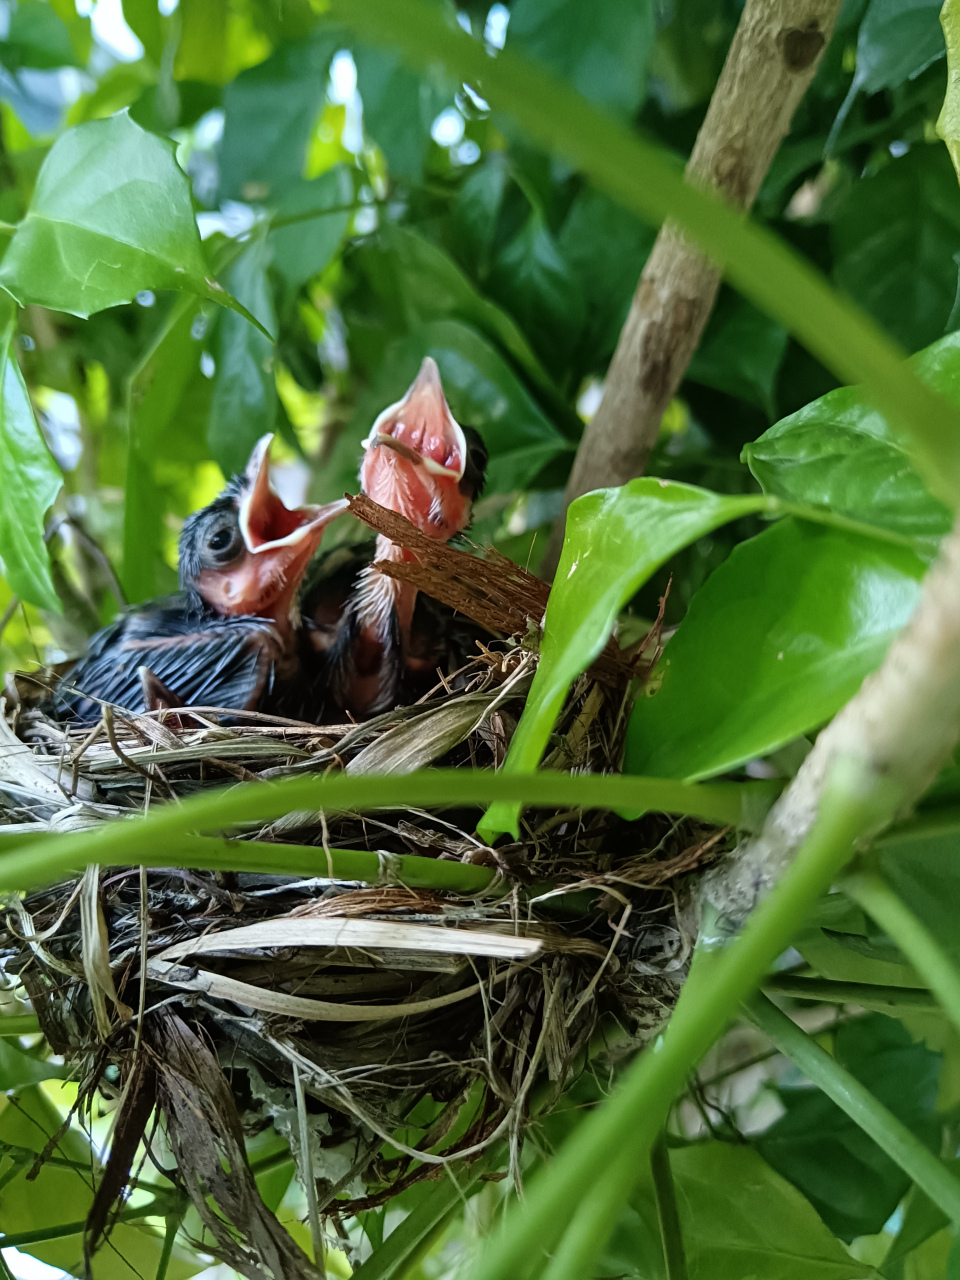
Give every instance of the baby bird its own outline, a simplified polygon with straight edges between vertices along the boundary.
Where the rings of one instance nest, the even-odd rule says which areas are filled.
[[[296,599],[302,578],[328,524],[348,507],[346,500],[288,509],[270,485],[268,456],[272,435],[266,435],[256,444],[244,474],[234,477],[217,499],[185,520],[179,543],[180,593],[130,609],[92,638],[87,654],[65,675],[57,695],[57,714],[91,723],[99,719],[104,701],[134,712],[174,706],[207,706],[233,710],[256,710],[299,718],[310,713],[317,693],[310,686],[318,673],[302,625]]]
[[[473,502],[481,493],[488,454],[477,432],[457,424],[446,401],[436,363],[428,356],[404,398],[379,414],[365,442],[360,474],[362,491],[379,504],[403,515],[429,537],[447,542],[469,524]],[[417,588],[390,578],[369,564],[354,577],[329,658],[328,692],[340,708],[357,718],[368,717],[397,704],[412,685],[435,682],[436,667],[447,665],[443,658],[451,628],[441,606],[416,612]],[[401,561],[415,557],[380,534],[376,541],[374,560]],[[324,599],[312,599],[310,614],[319,625],[324,624]]]

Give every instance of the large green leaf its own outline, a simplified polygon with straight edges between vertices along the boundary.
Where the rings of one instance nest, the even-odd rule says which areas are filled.
[[[713,1280],[856,1280],[877,1275],[872,1267],[855,1261],[824,1224],[808,1200],[749,1147],[714,1141],[670,1150],[670,1165],[676,1190],[685,1257],[691,1277]],[[649,1244],[659,1236],[652,1188],[648,1183],[636,1192],[628,1209],[621,1216],[603,1258],[603,1274],[624,1276],[632,1280],[664,1280],[663,1264]]]
[[[216,376],[207,433],[210,452],[227,475],[242,471],[256,441],[265,433],[273,430],[277,414],[277,395],[272,367],[273,351],[271,343],[239,315],[226,313],[220,318],[216,362]],[[267,273],[270,249],[265,232],[258,232],[228,273],[229,287],[246,308],[257,317],[265,329],[275,332],[276,319]]]
[[[941,111],[937,123],[937,133],[945,142],[957,173],[960,178],[960,73],[960,0],[945,0],[940,13],[940,18],[946,46],[948,74],[946,91]]]
[[[601,365],[612,355],[644,264],[655,239],[655,230],[605,195],[586,186],[573,201],[557,238],[557,247],[577,279],[586,307],[586,314],[582,337],[575,354],[578,364],[587,372]],[[460,197],[468,192],[466,183]],[[475,183],[480,174],[469,180]]]
[[[170,289],[190,291],[229,307],[238,305],[208,274],[192,208],[189,181],[174,159],[173,144],[141,129],[125,112],[109,118],[78,125],[57,139],[43,163],[26,218],[21,222],[0,266],[0,283],[20,304],[35,303],[83,317],[134,298],[141,290]]]
[[[265,61],[239,75],[224,90],[224,129],[220,155],[221,195],[229,197],[263,202],[269,198],[276,183],[299,178],[304,170],[308,142],[322,104],[328,68],[338,44],[336,33],[329,31],[301,43],[281,46]]]
[[[531,379],[558,400],[559,393],[532,349],[524,333],[505,311],[481,295],[452,259],[440,248],[412,230],[389,223],[383,227],[377,244],[365,248],[363,256],[382,255],[378,271],[390,276],[389,286],[402,300],[403,308],[422,322],[448,317],[458,319],[480,330],[499,344]],[[383,275],[379,288],[384,289]]]
[[[337,165],[315,180],[298,182],[284,192],[279,202],[269,237],[273,266],[283,277],[289,287],[294,290],[326,268],[339,250],[350,224],[354,189],[350,171],[345,165]]]
[[[957,272],[954,257],[960,250],[960,191],[947,152],[939,145],[915,144],[906,155],[883,167],[877,174],[854,184],[834,221],[835,275],[838,283],[911,352],[928,344],[944,332],[956,295]]]
[[[12,327],[8,327],[3,338],[0,356],[0,524],[0,572],[14,593],[25,601],[58,612],[61,607],[51,579],[49,558],[44,539],[44,518],[62,485],[62,476],[44,441],[35,418],[27,389],[14,352]]]
[[[456,320],[436,320],[413,329],[409,336],[396,340],[387,350],[369,390],[358,401],[352,423],[341,439],[337,455],[324,474],[325,493],[335,496],[354,484],[361,450],[360,443],[382,407],[401,398],[428,354],[437,361],[451,410],[459,422],[479,430],[490,454],[486,492],[511,492],[528,484],[547,463],[572,447],[540,409],[505,360],[476,330]]]
[[[663,679],[658,692],[637,702],[629,727],[625,765],[627,771],[693,780],[721,773],[771,751],[828,720],[855,692],[866,675],[878,666],[898,629],[908,620],[918,596],[926,563],[910,549],[844,531],[787,520],[737,547],[694,598],[662,661]]]
[[[44,1080],[63,1077],[66,1069],[51,1061],[25,1053],[8,1039],[4,1038],[0,1040],[0,1091],[7,1091],[38,1083]]]
[[[755,1141],[765,1160],[806,1195],[828,1226],[846,1239],[879,1232],[910,1185],[909,1178],[837,1105],[817,1090],[780,1087],[779,1094],[787,1113]],[[871,1014],[842,1025],[836,1037],[836,1058],[933,1151],[940,1146],[940,1122],[935,1112],[940,1056],[913,1041],[899,1022],[879,1014]]]
[[[23,67],[50,69],[78,64],[66,25],[50,5],[34,1],[18,4],[11,14],[6,38],[0,42],[0,63],[13,70]]]
[[[869,93],[896,86],[916,76],[927,66],[944,55],[944,38],[939,24],[940,0],[870,0],[858,33],[855,87]]]
[[[421,77],[410,70],[392,53],[364,45],[354,49],[358,88],[362,98],[365,129],[382,151],[392,174],[406,178],[419,178],[431,139],[431,126],[437,115],[454,102],[454,85],[435,69]]]
[[[505,772],[527,773],[538,767],[555,721],[572,682],[599,655],[613,629],[620,610],[659,566],[678,550],[725,523],[763,508],[766,501],[757,495],[725,497],[692,486],[643,477],[617,489],[600,490],[577,499],[568,510],[563,549],[544,620],[538,669],[526,705],[503,767]],[[519,805],[494,805],[479,827],[485,838],[517,830]]]
[[[570,80],[579,93],[600,105],[629,115],[636,111],[644,97],[646,67],[656,31],[656,11],[652,0],[606,0],[600,5],[585,5],[579,0],[518,0],[511,8],[507,39],[509,47],[516,48]]]
[[[562,256],[542,214],[534,209],[517,233],[498,254],[490,276],[490,285],[495,294],[511,311],[531,338],[541,357],[558,377],[568,371],[572,354],[582,332],[586,317],[585,301],[576,276]]]
[[[754,443],[747,445],[742,455],[766,492],[787,499],[825,507],[861,521],[935,543],[948,531],[952,520],[948,508],[930,494],[899,439],[859,388],[839,388],[775,424]],[[911,362],[917,377],[960,407],[960,334],[954,332],[918,354]]]

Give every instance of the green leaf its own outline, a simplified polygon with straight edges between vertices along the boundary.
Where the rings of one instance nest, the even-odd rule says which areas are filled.
[[[39,0],[24,0],[13,9],[6,38],[0,42],[0,62],[12,70],[24,67],[47,69],[78,65],[66,25],[50,5]]]
[[[960,190],[947,154],[938,144],[915,143],[907,154],[882,167],[878,173],[855,183],[842,204],[833,225],[836,282],[911,351],[927,345],[944,332],[957,293],[954,255],[960,252]]]
[[[685,376],[695,382],[741,398],[762,409],[772,418],[774,414],[774,394],[777,375],[786,350],[788,338],[786,330],[733,292],[725,290],[720,297]]]
[[[631,116],[644,99],[646,67],[656,32],[656,12],[650,0],[606,0],[599,6],[584,5],[578,0],[518,0],[511,6],[507,45],[542,63],[571,82],[578,92],[598,105]]]
[[[676,1189],[686,1260],[691,1277],[708,1277],[712,1280],[854,1280],[876,1276],[872,1267],[854,1261],[825,1225],[807,1199],[750,1148],[714,1141],[670,1150],[670,1164]],[[634,1195],[630,1209],[622,1215],[604,1256],[605,1273],[652,1280],[651,1271],[637,1267],[639,1249],[650,1249],[645,1241],[657,1228],[652,1189],[646,1186]]]
[[[616,489],[600,490],[577,499],[568,510],[563,549],[545,615],[537,673],[502,769],[506,773],[528,773],[538,767],[554,724],[572,682],[601,653],[622,608],[657,568],[678,550],[725,523],[764,508],[764,499],[758,496],[724,497],[692,486],[643,477]],[[478,828],[487,841],[502,832],[517,832],[519,805],[494,805]]]
[[[76,126],[58,139],[44,160],[26,218],[20,224],[0,266],[0,284],[22,305],[34,303],[84,317],[102,309],[132,300],[140,290],[165,289],[185,290],[235,309],[238,305],[208,274],[193,213],[188,179],[174,159],[173,144],[141,129],[126,113]]]
[[[509,315],[480,294],[452,259],[441,248],[410,229],[387,223],[381,230],[378,246],[371,246],[365,250],[366,255],[381,248],[385,258],[380,268],[390,273],[390,285],[402,299],[404,307],[420,321],[430,321],[448,317],[459,319],[493,338],[529,377],[555,399],[560,400],[559,392],[532,349],[524,333]]]
[[[935,544],[949,530],[952,520],[949,510],[929,493],[902,443],[859,388],[838,388],[774,425],[755,442],[746,446],[742,456],[767,493],[787,499],[826,507],[850,517]],[[960,407],[960,334],[951,334],[919,353],[910,361],[918,378]]]
[[[330,61],[340,42],[335,31],[328,30],[308,40],[279,47],[267,60],[237,76],[224,90],[224,130],[220,153],[221,196],[260,202],[267,200],[277,184],[302,177],[308,144],[322,104]]]
[[[859,29],[855,81],[856,88],[871,94],[885,88],[894,88],[917,75],[934,61],[944,56],[944,36],[939,24],[940,0],[871,0]]]
[[[576,278],[586,305],[586,316],[582,338],[576,353],[578,363],[586,370],[598,368],[612,355],[644,265],[655,238],[655,230],[605,195],[588,186],[574,199],[557,239],[557,247]]]
[[[38,1083],[44,1080],[63,1077],[65,1073],[64,1067],[23,1052],[8,1039],[0,1039],[0,1091],[7,1091]]]
[[[946,92],[936,127],[938,134],[945,142],[959,179],[960,177],[960,74],[960,0],[945,0],[940,13],[940,21],[945,39],[948,71]]]
[[[60,613],[61,606],[51,579],[49,558],[44,539],[44,518],[62,486],[62,476],[44,441],[35,418],[27,389],[15,355],[12,330],[8,328],[4,337],[0,365],[0,498],[0,571],[13,592],[24,601]]]
[[[100,1169],[96,1152],[73,1126],[60,1136],[55,1155],[77,1163],[79,1168],[43,1163],[36,1178],[28,1181],[25,1175],[30,1165],[0,1189],[0,1222],[5,1232],[47,1229],[84,1220],[92,1202],[91,1174]],[[111,1246],[100,1251],[93,1268],[97,1280],[131,1280],[156,1275],[162,1248],[162,1237],[145,1226],[118,1222],[111,1232]],[[0,1142],[39,1153],[60,1128],[62,1116],[37,1086],[20,1091],[16,1105],[0,1099]],[[22,1251],[74,1276],[84,1277],[83,1238],[79,1233],[20,1247]],[[167,1273],[167,1280],[183,1280],[201,1270],[205,1264],[176,1248]]]
[[[197,434],[185,401],[189,389],[196,391],[202,344],[193,336],[202,308],[198,300],[188,297],[179,299],[159,335],[131,376],[128,401],[128,454],[124,496],[123,583],[128,600],[133,604],[174,589],[176,578],[163,556],[164,516],[169,505],[167,489],[158,479],[158,464],[182,463],[195,457]],[[237,323],[251,329],[237,317]],[[191,404],[199,398],[194,393]]]
[[[916,987],[920,982],[916,972],[902,962],[898,952],[881,953],[870,945],[877,931],[860,908],[851,903],[843,893],[830,893],[821,899],[801,930],[795,937],[793,945],[817,974],[834,981],[864,983],[890,987]]]
[[[226,475],[242,472],[253,446],[262,435],[273,430],[277,414],[277,393],[272,369],[273,349],[271,342],[238,314],[226,313],[220,317],[216,363],[216,374],[207,435],[210,452]],[[265,232],[252,236],[247,248],[227,274],[231,290],[267,331],[276,332],[276,320],[267,273],[270,251]]]
[[[920,917],[954,961],[960,960],[960,942],[956,926],[957,914],[960,909],[960,869],[957,865],[957,838],[955,833],[922,837],[887,838],[878,852],[879,865],[884,877],[908,906]]]
[[[772,751],[829,719],[855,692],[865,676],[879,665],[894,636],[910,617],[926,566],[911,550],[835,529],[786,520],[736,548],[695,596],[662,661],[663,681],[658,692],[637,702],[628,731],[625,770],[694,780],[722,773]]]
[[[814,270],[771,234],[695,186],[686,183],[674,158],[590,105],[555,78],[508,48],[492,59],[479,42],[440,19],[432,5],[419,0],[332,0],[331,11],[365,36],[392,44],[415,66],[442,63],[453,76],[480,86],[492,108],[510,113],[537,144],[568,159],[601,188],[637,214],[657,223],[670,216],[723,268],[729,280],[764,311],[785,325],[844,382],[863,382],[868,393],[898,428],[909,432],[931,490],[944,500],[955,503],[960,495],[960,440],[953,411],[918,383],[902,365],[899,352],[872,322],[832,290]]]
[[[547,463],[572,447],[540,409],[503,358],[477,331],[456,320],[436,320],[414,329],[410,336],[396,340],[386,351],[370,389],[359,398],[351,425],[342,437],[337,457],[324,477],[331,495],[342,494],[345,485],[354,485],[361,451],[360,443],[383,406],[399,399],[413,380],[426,354],[437,361],[450,407],[457,420],[480,431],[490,455],[486,487],[488,493],[511,492],[528,484]]]
[[[358,88],[362,99],[365,130],[382,151],[392,175],[419,179],[431,140],[430,131],[435,117],[454,102],[454,87],[443,74],[432,71],[422,77],[412,72],[394,54],[364,45],[354,49]]]
[[[268,241],[272,254],[272,263],[293,291],[310,279],[322,273],[337,253],[349,228],[352,215],[349,207],[354,197],[354,186],[350,171],[345,165],[337,165],[315,180],[299,182],[283,193],[272,221]]]
[[[523,226],[498,254],[490,276],[491,290],[511,311],[534,342],[540,356],[558,375],[566,371],[569,357],[578,341],[586,318],[585,302],[576,277],[558,249],[541,213],[532,211]]]
[[[758,1150],[775,1169],[804,1193],[830,1228],[846,1240],[880,1231],[911,1183],[908,1177],[839,1107],[818,1090],[781,1086],[778,1091],[787,1113],[754,1142]],[[939,1147],[940,1122],[935,1113],[940,1057],[914,1041],[898,1021],[874,1013],[842,1025],[836,1035],[835,1057],[932,1151]]]

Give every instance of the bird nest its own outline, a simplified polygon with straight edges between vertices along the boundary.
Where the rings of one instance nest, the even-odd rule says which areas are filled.
[[[275,847],[278,868],[301,867],[300,874],[151,867],[106,868],[9,900],[0,942],[4,971],[29,1000],[54,1051],[63,1055],[79,1084],[79,1107],[90,1108],[99,1093],[117,1107],[110,1154],[88,1223],[88,1251],[107,1235],[146,1148],[200,1213],[204,1246],[247,1276],[316,1276],[310,1262],[262,1202],[244,1140],[273,1129],[291,1146],[313,1216],[340,1231],[340,1218],[382,1204],[412,1184],[507,1146],[513,1170],[530,1115],[553,1106],[581,1068],[597,1030],[617,1023],[637,1046],[657,1031],[677,999],[693,941],[684,923],[683,877],[720,851],[722,831],[653,813],[633,822],[605,812],[527,810],[516,842],[490,849],[475,835],[477,812],[452,808],[437,814],[408,809],[353,813],[295,812],[236,836],[237,867],[250,841]],[[0,730],[0,823],[27,833],[79,830],[236,780],[275,779],[306,771],[399,772],[429,765],[495,767],[503,760],[538,662],[528,632],[489,648],[419,702],[363,723],[315,726],[252,713],[233,713],[228,724],[214,709],[106,716],[94,731],[56,723],[45,714],[38,675],[9,681]],[[571,690],[546,763],[557,770],[608,772],[619,769],[625,723],[639,671],[612,651]],[[501,624],[542,615],[542,583],[489,557],[467,574],[450,548],[430,548],[451,591],[499,608]],[[342,850],[359,851],[377,871],[350,879],[337,860]]]

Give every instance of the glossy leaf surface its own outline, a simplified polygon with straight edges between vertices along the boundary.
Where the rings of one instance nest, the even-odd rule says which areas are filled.
[[[0,265],[0,283],[20,304],[35,303],[83,317],[134,298],[142,290],[165,289],[186,290],[228,306],[236,304],[212,279],[204,259],[191,203],[188,179],[175,161],[171,144],[141,129],[124,112],[114,117],[77,126],[57,140],[43,163],[26,218],[20,225]]]
[[[59,613],[61,607],[51,579],[49,558],[44,539],[44,518],[62,485],[62,476],[40,432],[25,383],[14,353],[12,337],[8,329],[2,340],[0,355],[0,522],[0,572],[14,593],[25,601]]]
[[[901,439],[893,433],[883,416],[870,404],[860,388],[839,388],[775,424],[754,443],[746,446],[743,457],[767,493],[791,500],[827,507],[852,518],[935,544],[951,526],[951,515],[946,506],[930,494],[912,463]],[[916,375],[960,408],[960,334],[950,334],[912,358]]]
[[[725,497],[691,486],[643,477],[617,489],[601,490],[578,499],[569,507],[563,550],[544,619],[538,670],[503,768],[507,772],[527,773],[538,766],[571,683],[601,652],[625,603],[670,555],[722,524],[762,508],[765,501],[759,496]],[[520,806],[496,805],[486,815],[480,829],[488,840],[496,832],[515,830]]]
[[[858,688],[864,677],[878,666],[897,631],[909,620],[926,564],[909,549],[844,532],[788,520],[739,545],[692,600],[688,613],[661,660],[663,679],[659,691],[637,702],[629,727],[625,765],[626,771],[687,779],[702,778],[724,772],[771,751],[828,720]]]

